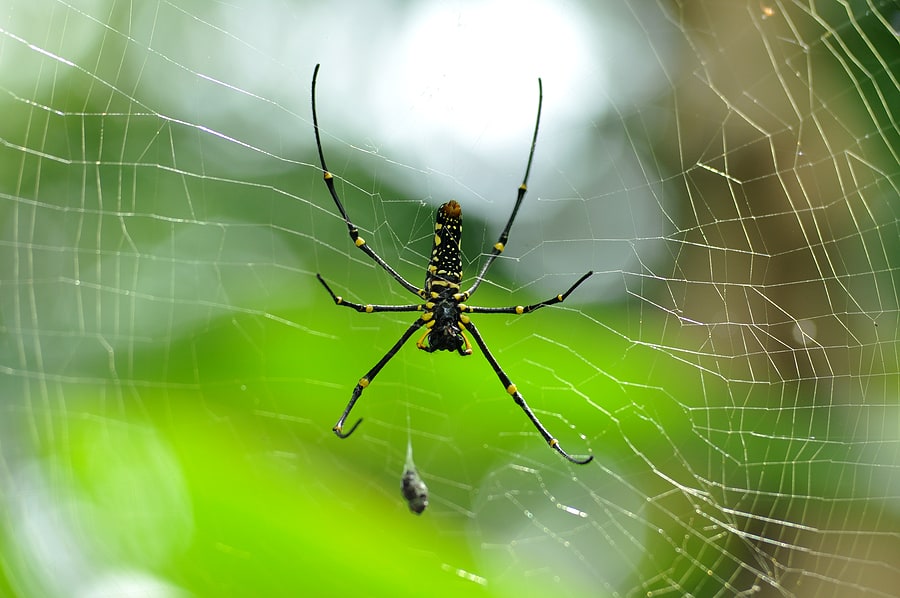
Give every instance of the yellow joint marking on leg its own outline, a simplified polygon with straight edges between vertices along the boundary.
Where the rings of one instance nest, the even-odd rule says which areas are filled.
[[[360,247],[366,244],[366,242],[362,237],[358,237],[355,242],[356,247]]]
[[[517,393],[517,388],[515,384],[510,384],[505,390],[509,393],[507,394],[513,395]]]
[[[438,298],[439,297],[439,293],[432,291],[430,294],[432,299]],[[434,284],[434,283],[435,282],[431,283]]]
[[[325,180],[332,179],[333,177],[333,175],[328,171],[324,171],[323,177]]]
[[[505,247],[503,243],[498,242],[492,247],[499,252],[503,252],[503,251]]]
[[[365,312],[367,313],[371,313],[375,310],[374,309],[373,305],[369,304],[365,306]]]
[[[458,306],[461,312],[469,311],[470,307],[463,303],[459,303]],[[455,295],[454,298],[458,300],[460,297],[460,295]]]
[[[434,319],[427,321],[426,326],[426,328],[430,330],[432,328],[433,328],[436,322],[436,320],[432,320]]]
[[[563,302],[563,298],[562,294],[558,294],[560,295],[557,295],[557,300],[561,302],[562,300]]]
[[[523,185],[520,185],[519,189],[524,191],[527,190],[527,187],[525,183],[521,184]]]
[[[460,314],[460,322],[463,324],[468,324],[470,321],[470,317],[464,314]]]
[[[519,305],[521,306],[515,306],[515,313],[520,315],[524,313],[524,306]]]
[[[433,319],[434,315],[433,312],[429,311],[425,311],[420,317],[423,321],[428,322],[433,325],[433,322],[429,322]]]
[[[551,439],[549,442],[550,447],[557,447],[559,444],[558,440],[554,438],[551,438]]]
[[[418,348],[422,350],[426,350],[426,346],[424,342],[428,334],[427,330],[416,342],[417,349]]]
[[[340,304],[343,302],[343,298],[341,296],[337,296],[336,299],[336,304]]]
[[[441,240],[440,236],[436,234],[434,237],[434,245],[436,246],[440,245],[441,241]]]
[[[370,382],[368,378],[364,377],[359,380],[359,384],[362,388],[366,388],[369,384]]]
[[[435,307],[435,303],[428,301],[430,302],[426,302],[424,305],[425,308],[430,310],[434,308]]]

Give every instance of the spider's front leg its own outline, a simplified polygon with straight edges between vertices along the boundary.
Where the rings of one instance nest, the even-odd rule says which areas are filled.
[[[328,170],[323,151],[316,107],[316,82],[320,65],[316,64],[314,71],[311,86],[311,105],[315,138],[319,158],[325,184],[348,229],[349,235],[354,244],[389,274],[408,291],[420,297],[425,298],[424,290],[418,288],[409,282],[373,250],[359,234],[359,229],[350,219],[335,187],[333,174]]]
[[[538,79],[539,95],[538,106],[534,129],[524,177],[517,191],[517,196],[514,206],[507,222],[497,241],[494,245],[484,264],[470,287],[463,295],[467,298],[473,294],[483,281],[490,267],[496,258],[504,251],[510,232],[526,193],[528,180],[534,156],[540,122],[543,96],[541,78]]]
[[[400,338],[391,348],[359,381],[354,389],[350,400],[340,418],[333,428],[333,430],[338,437],[345,438],[351,435],[361,423],[362,419],[357,420],[353,425],[348,432],[344,433],[343,430],[345,423],[352,409],[364,390],[385,365],[394,357],[400,348],[419,328],[425,324],[424,319],[418,318],[408,328]]]

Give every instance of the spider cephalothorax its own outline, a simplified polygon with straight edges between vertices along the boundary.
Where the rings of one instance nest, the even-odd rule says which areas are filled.
[[[426,321],[427,331],[416,344],[418,348],[429,352],[444,350],[449,351],[457,351],[462,355],[471,355],[472,351],[470,343],[463,334],[464,326],[468,319],[462,312],[457,301],[452,297],[439,299],[437,303],[431,302],[424,304],[425,313],[422,317],[430,316]]]
[[[569,461],[580,465],[592,461],[592,455],[581,459],[570,456],[542,424],[491,353],[468,314],[485,313],[526,314],[543,307],[561,302],[593,273],[587,272],[565,292],[542,302],[525,306],[493,307],[470,306],[465,304],[482,282],[490,266],[503,251],[511,228],[524,197],[535,148],[540,117],[542,94],[540,78],[538,112],[524,178],[519,188],[516,201],[509,219],[473,283],[467,290],[461,292],[462,266],[460,243],[462,229],[460,204],[451,200],[439,207],[436,214],[433,246],[423,288],[418,288],[403,277],[370,248],[348,216],[335,188],[333,176],[327,169],[322,148],[316,111],[315,90],[319,64],[315,67],[312,82],[312,112],[317,149],[326,186],[348,229],[349,235],[354,244],[393,277],[401,286],[425,302],[405,305],[375,305],[350,302],[335,294],[321,276],[316,275],[336,303],[364,313],[389,312],[422,312],[381,359],[359,380],[344,411],[332,430],[342,439],[351,435],[362,420],[357,420],[347,433],[343,431],[348,416],[365,388],[420,327],[427,329],[416,343],[418,348],[428,352],[441,351],[456,351],[464,356],[472,354],[472,346],[465,334],[472,337],[505,388],[548,444]]]

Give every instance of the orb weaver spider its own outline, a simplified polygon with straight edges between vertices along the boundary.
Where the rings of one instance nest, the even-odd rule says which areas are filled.
[[[359,234],[358,228],[350,219],[336,190],[332,173],[327,168],[321,142],[316,107],[316,83],[320,64],[314,68],[311,89],[312,114],[317,149],[325,184],[345,223],[353,243],[409,292],[422,299],[422,303],[399,305],[360,304],[344,300],[333,291],[318,272],[317,278],[328,292],[336,305],[348,307],[362,313],[397,312],[422,312],[387,352],[358,382],[345,409],[333,430],[339,438],[348,438],[363,421],[358,419],[347,433],[343,431],[348,416],[364,390],[407,341],[423,326],[427,329],[415,343],[418,348],[430,353],[436,351],[455,351],[464,356],[472,355],[472,346],[464,332],[471,336],[509,394],[549,445],[570,462],[577,464],[588,464],[594,457],[577,458],[568,454],[542,424],[490,351],[468,314],[527,314],[544,307],[562,302],[594,272],[589,271],[564,292],[544,301],[526,306],[492,307],[470,306],[466,302],[482,283],[489,268],[504,249],[512,226],[525,195],[536,144],[542,105],[542,84],[539,78],[539,99],[536,121],[525,173],[510,217],[471,286],[461,292],[462,264],[460,251],[461,229],[461,206],[452,199],[438,208],[435,220],[433,247],[425,276],[424,288],[418,288],[408,281],[378,255]]]

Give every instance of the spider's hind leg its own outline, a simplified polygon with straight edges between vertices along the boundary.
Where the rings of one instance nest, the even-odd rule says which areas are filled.
[[[570,455],[560,446],[558,440],[549,433],[528,405],[524,398],[493,356],[473,323],[469,322],[467,328],[507,391],[513,398],[516,403],[524,412],[536,429],[550,446],[570,462],[581,465],[587,464],[593,459],[592,455],[582,458],[577,458]]]
[[[384,366],[394,357],[401,347],[425,322],[421,318],[417,318],[407,329],[397,342],[388,351],[359,381],[354,389],[350,400],[340,418],[333,428],[333,430],[338,437],[345,438],[351,435],[362,421],[361,419],[354,423],[349,432],[344,433],[343,428],[350,413],[363,391],[371,382]]]

